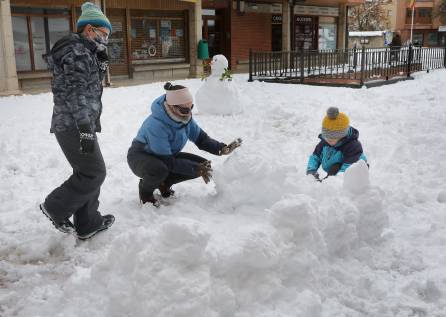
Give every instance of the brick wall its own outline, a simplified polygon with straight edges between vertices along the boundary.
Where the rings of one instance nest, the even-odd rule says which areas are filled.
[[[238,61],[247,62],[249,58],[249,49],[258,50],[271,51],[271,45],[272,15],[264,13],[246,13],[242,16],[237,15],[236,11],[234,9],[231,16],[231,33],[232,37],[231,46],[231,64],[233,70],[241,69],[245,69],[247,64],[241,65],[236,62]]]

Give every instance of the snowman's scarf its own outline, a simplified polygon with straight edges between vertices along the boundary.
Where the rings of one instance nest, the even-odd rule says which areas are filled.
[[[181,117],[175,114],[170,108],[167,104],[168,103],[164,102],[164,107],[168,115],[172,120],[185,124],[189,123],[192,117],[192,116],[191,112],[187,117]]]

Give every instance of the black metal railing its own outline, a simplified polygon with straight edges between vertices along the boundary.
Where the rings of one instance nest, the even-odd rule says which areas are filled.
[[[360,48],[328,50],[309,50],[274,52],[255,52],[250,49],[249,60],[249,81],[257,80],[270,81],[287,81],[299,83],[305,83],[314,80],[324,80],[331,79],[346,82],[356,83],[361,86],[366,82],[374,80],[387,80],[399,76],[405,76],[409,77],[411,73],[418,71],[426,71],[446,67],[446,47],[442,48],[415,47],[411,45],[406,47],[396,48]]]

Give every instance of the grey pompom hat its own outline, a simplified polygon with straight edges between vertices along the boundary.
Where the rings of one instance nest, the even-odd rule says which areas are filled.
[[[340,110],[336,107],[331,107],[327,109],[327,113],[323,120],[322,125],[322,137],[325,139],[340,139],[346,136],[348,132],[350,126],[349,117],[344,113],[338,111]]]

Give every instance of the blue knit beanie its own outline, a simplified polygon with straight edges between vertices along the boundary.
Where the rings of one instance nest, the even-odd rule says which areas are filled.
[[[77,29],[81,28],[88,24],[97,27],[105,27],[109,29],[111,34],[112,28],[111,24],[109,20],[96,5],[90,2],[85,2],[81,8],[82,13],[77,22]]]

